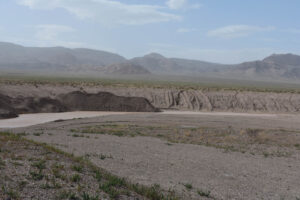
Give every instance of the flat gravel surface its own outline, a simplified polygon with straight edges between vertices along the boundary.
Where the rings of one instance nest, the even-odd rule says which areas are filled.
[[[296,200],[300,198],[300,150],[291,156],[275,157],[266,157],[262,155],[253,155],[248,153],[232,152],[224,152],[224,150],[199,145],[183,144],[171,144],[162,139],[150,137],[121,137],[109,135],[84,134],[85,137],[74,137],[71,130],[79,127],[96,125],[105,122],[117,122],[141,124],[146,126],[157,125],[219,127],[252,128],[275,129],[286,129],[300,131],[300,117],[296,115],[255,116],[227,115],[198,115],[186,113],[178,115],[162,113],[143,113],[135,114],[107,116],[85,119],[71,120],[60,122],[43,124],[25,128],[14,129],[15,132],[25,132],[29,133],[42,132],[41,136],[33,135],[26,136],[37,141],[49,143],[66,151],[79,155],[89,156],[93,162],[115,174],[128,178],[132,181],[148,185],[157,183],[166,189],[174,189],[186,199],[200,199],[204,196],[201,192],[211,192],[210,197],[217,199],[289,199]],[[191,189],[185,186],[191,184]]]

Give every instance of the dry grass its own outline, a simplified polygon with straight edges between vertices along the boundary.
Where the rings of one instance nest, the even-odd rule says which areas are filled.
[[[66,76],[57,74],[53,75],[49,74],[49,76],[33,75],[24,75],[0,75],[0,84],[22,85],[26,84],[39,85],[43,85],[47,84],[51,85],[70,86],[83,86],[81,87],[98,86],[123,87],[126,88],[130,87],[141,88],[172,88],[188,90],[188,89],[218,91],[222,90],[233,91],[245,91],[264,92],[287,93],[300,93],[300,87],[299,83],[286,83],[274,82],[254,81],[238,80],[230,79],[208,78],[202,77],[200,81],[199,78],[168,76],[143,76],[139,78],[134,76],[126,77],[96,77],[98,78],[87,76]]]
[[[299,150],[300,138],[300,134],[294,131],[282,130],[245,129],[235,129],[231,127],[221,128],[197,127],[192,128],[168,126],[147,126],[131,124],[109,123],[105,123],[100,125],[84,127],[77,129],[73,129],[70,131],[85,134],[107,134],[121,137],[122,136],[127,136],[131,137],[140,136],[148,136],[161,138],[173,143],[183,143],[205,145],[223,149],[226,151],[235,151],[244,153],[248,152],[252,154],[258,154],[265,155],[267,152],[269,156],[288,156],[292,154],[292,151]]]

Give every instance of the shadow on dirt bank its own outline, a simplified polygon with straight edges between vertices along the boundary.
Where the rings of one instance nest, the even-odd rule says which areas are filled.
[[[93,94],[77,91],[69,93],[60,95],[55,99],[47,97],[40,98],[30,97],[25,97],[21,96],[14,98],[0,94],[0,119],[11,118],[17,117],[18,114],[37,113],[67,112],[70,111],[108,111],[131,112],[159,112],[160,110],[152,105],[146,98],[140,97],[127,97],[117,96],[108,92],[100,92],[96,94]]]

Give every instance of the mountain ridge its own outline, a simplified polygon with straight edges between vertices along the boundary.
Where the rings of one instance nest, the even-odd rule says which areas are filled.
[[[0,42],[0,69],[33,70],[51,70],[71,72],[86,71],[97,72],[105,74],[130,74],[134,75],[147,74],[173,75],[206,76],[243,77],[250,78],[277,78],[300,79],[300,56],[291,53],[285,54],[273,54],[261,60],[245,62],[238,64],[222,64],[192,59],[172,58],[168,58],[160,54],[153,52],[140,57],[136,57],[131,59],[126,58],[117,54],[104,51],[85,48],[74,48],[74,49],[62,47],[26,47],[12,43]]]

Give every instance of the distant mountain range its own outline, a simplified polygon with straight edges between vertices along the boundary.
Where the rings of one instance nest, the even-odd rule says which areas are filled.
[[[229,67],[230,68],[226,69],[228,73],[246,76],[249,77],[256,77],[254,76],[262,77],[285,78],[290,78],[299,79],[300,77],[300,56],[291,54],[274,54],[260,61],[247,62]]]
[[[32,69],[63,70],[97,70],[103,67],[115,63],[124,62],[127,60],[123,57],[109,52],[87,49],[72,49],[61,47],[39,48],[41,47],[25,47],[9,43],[0,43],[0,68],[17,69]]]
[[[138,57],[128,60],[119,55],[103,51],[79,48],[77,49],[72,49],[61,47],[25,47],[9,43],[0,42],[0,69],[5,70],[40,70],[74,72],[96,72],[104,74],[116,74],[120,75],[125,74],[134,75],[143,74],[176,75],[201,76],[208,76],[250,78],[275,78],[296,79],[300,79],[300,56],[291,54],[274,54],[262,60],[232,65],[227,65],[194,60],[175,58],[168,58],[156,53],[149,54],[142,57]]]

